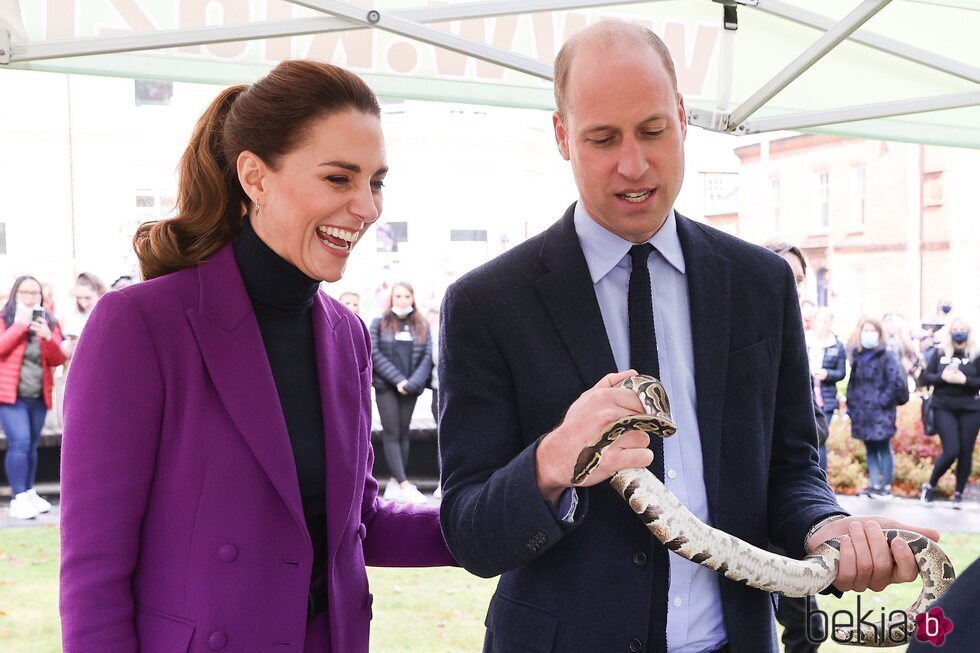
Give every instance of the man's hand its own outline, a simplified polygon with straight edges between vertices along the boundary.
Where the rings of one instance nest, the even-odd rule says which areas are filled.
[[[841,537],[840,556],[837,578],[833,585],[839,590],[862,592],[869,588],[877,592],[894,583],[910,582],[918,577],[918,568],[908,542],[896,537],[889,546],[882,529],[899,529],[917,532],[935,541],[939,541],[939,532],[932,529],[912,526],[883,517],[863,516],[845,518],[828,523],[812,534],[806,543],[806,549],[808,553],[827,540],[837,537]]]
[[[637,373],[633,370],[606,375],[592,388],[581,395],[569,408],[561,425],[542,439],[536,451],[537,485],[546,500],[556,502],[564,489],[570,487],[574,468],[581,450],[594,441],[610,423],[627,416],[645,413],[642,404],[633,390],[614,387],[627,378]],[[622,436],[604,452],[601,464],[592,472],[584,486],[590,486],[603,482],[622,469],[645,467],[652,463],[653,453],[648,447],[650,437],[643,431],[631,431]]]

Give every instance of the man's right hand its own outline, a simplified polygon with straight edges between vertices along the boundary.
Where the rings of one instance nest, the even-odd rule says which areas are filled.
[[[571,487],[574,468],[581,450],[590,445],[609,424],[627,416],[644,413],[644,409],[638,396],[631,389],[615,387],[622,381],[637,374],[632,370],[606,375],[592,388],[583,393],[569,408],[561,425],[542,439],[536,451],[537,485],[546,500],[556,502],[565,488]],[[653,460],[653,452],[648,448],[650,435],[641,431],[629,431],[606,449],[601,462],[583,485],[590,486],[603,482],[622,469],[647,467]]]

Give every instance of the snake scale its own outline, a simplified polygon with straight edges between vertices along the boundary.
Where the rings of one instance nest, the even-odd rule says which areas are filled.
[[[622,470],[611,477],[610,483],[640,518],[657,540],[674,553],[717,572],[729,579],[768,592],[794,597],[816,594],[831,585],[837,576],[840,538],[829,539],[802,560],[790,559],[759,548],[704,523],[691,513],[648,468]],[[948,557],[936,543],[917,533],[887,528],[884,532],[889,543],[896,537],[908,542],[915,556],[923,585],[917,600],[905,611],[896,611],[889,615],[890,622],[868,626],[865,621],[856,628],[835,628],[834,639],[841,643],[881,647],[907,643],[914,635],[916,627],[915,615],[924,612],[953,582],[955,573]],[[588,446],[581,451],[573,472],[572,485],[579,486],[583,484],[600,463],[604,451],[623,434],[632,430],[643,430],[652,436],[669,437],[676,432],[666,391],[658,379],[637,374],[619,384],[634,391],[644,406],[645,414],[631,415],[612,423]]]

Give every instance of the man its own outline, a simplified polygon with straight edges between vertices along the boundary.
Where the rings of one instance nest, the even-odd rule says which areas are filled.
[[[697,517],[760,547],[771,539],[798,557],[830,537],[846,534],[837,586],[840,590],[874,588],[915,577],[915,563],[905,543],[890,548],[875,522],[844,517],[818,466],[808,369],[794,281],[787,265],[774,254],[685,219],[671,209],[682,182],[686,116],[667,49],[650,31],[617,21],[591,26],[566,43],[556,61],[554,129],[561,155],[571,163],[581,199],[553,227],[453,283],[444,299],[440,372],[440,432],[444,493],[441,522],[451,551],[464,567],[481,576],[503,575],[487,614],[485,651],[635,652],[728,650],[737,653],[776,650],[770,597],[666,552],[605,481],[619,469],[651,465],[652,456],[645,433],[627,433],[611,446],[582,489],[569,489],[577,454],[613,420],[642,410],[634,393],[613,386],[637,370],[663,379],[679,433],[665,442],[654,466],[666,469],[666,484]]]
[[[338,299],[342,303],[356,315],[360,318],[360,296],[358,293],[351,291],[345,291],[340,295]]]

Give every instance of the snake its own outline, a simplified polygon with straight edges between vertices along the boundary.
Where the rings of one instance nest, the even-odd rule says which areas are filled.
[[[836,580],[840,555],[841,537],[832,538],[821,544],[802,560],[792,559],[760,548],[703,522],[690,512],[648,468],[622,469],[609,479],[610,484],[658,541],[675,554],[712,570],[733,581],[764,591],[788,597],[801,597],[820,593]],[[917,626],[915,616],[925,612],[949,587],[955,578],[955,571],[948,557],[936,542],[916,532],[897,529],[883,529],[889,545],[896,537],[906,541],[914,554],[923,586],[915,602],[904,611],[897,610],[875,623],[859,620],[856,627],[834,627],[833,638],[837,643],[878,647],[898,646],[913,640]],[[636,429],[663,438],[673,436],[678,429],[671,416],[669,398],[659,379],[644,375],[634,375],[618,384],[635,392],[643,405],[644,413],[626,416],[612,423],[580,452],[573,470],[572,486],[583,486],[599,465],[606,449],[625,433]]]

